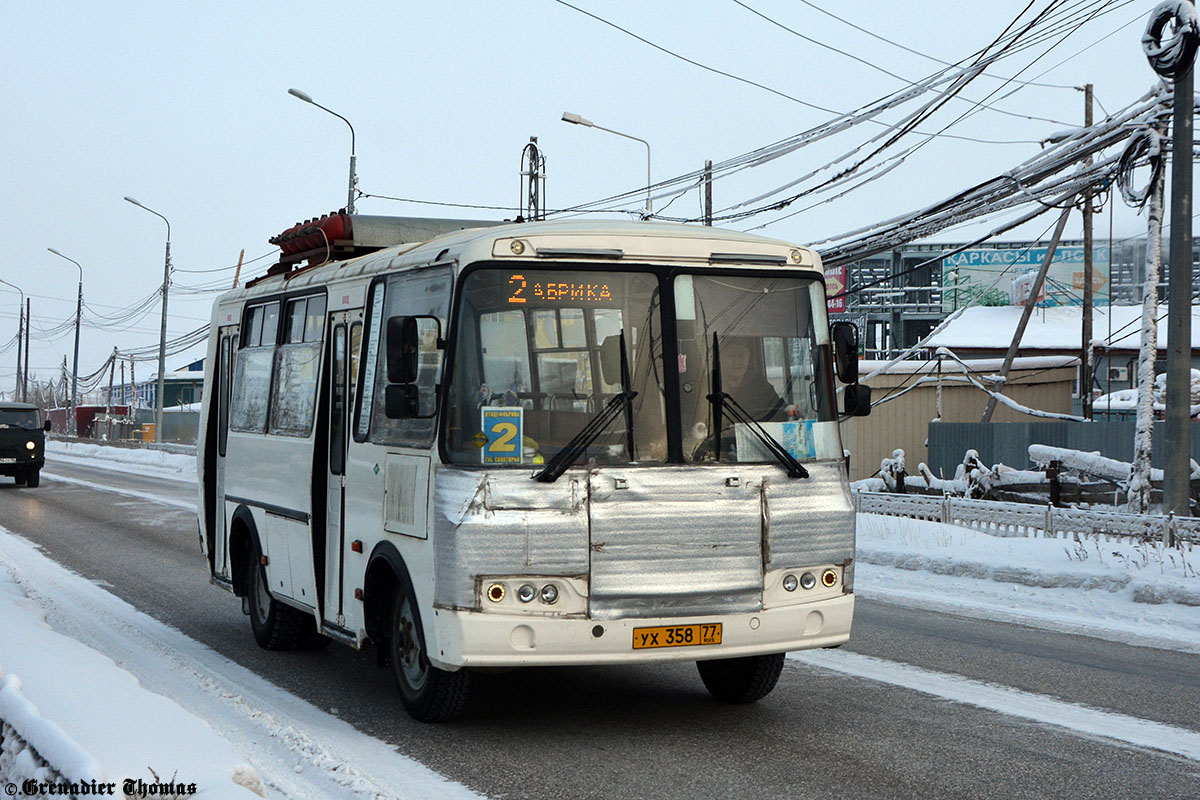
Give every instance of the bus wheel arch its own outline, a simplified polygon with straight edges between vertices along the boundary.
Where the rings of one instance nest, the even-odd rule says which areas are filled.
[[[261,546],[251,512],[246,506],[239,506],[232,516],[228,544],[228,555],[235,595],[245,598],[249,593],[249,586],[247,565],[251,548],[257,544],[261,553]]]
[[[471,678],[469,670],[446,671],[431,664],[428,659],[427,640],[411,578],[400,554],[390,542],[381,542],[372,553],[368,566],[364,588],[365,618],[368,633],[376,644],[380,665],[391,667],[403,705],[410,716],[422,722],[442,722],[457,718],[466,709]]]

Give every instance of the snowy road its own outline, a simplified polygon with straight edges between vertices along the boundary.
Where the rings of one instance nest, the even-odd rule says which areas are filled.
[[[283,692],[262,685],[246,691],[267,712],[291,713],[301,700],[332,714],[301,715],[314,729],[296,733],[319,745],[328,736],[335,754],[349,736],[373,737],[445,776],[489,796],[546,797],[727,797],[731,796],[852,797],[1192,797],[1200,778],[1200,671],[1195,654],[1144,648],[878,602],[863,584],[852,644],[845,649],[793,657],[776,691],[758,706],[734,708],[711,703],[691,665],[529,670],[486,677],[474,715],[459,724],[429,727],[404,717],[387,674],[375,668],[373,657],[336,646],[325,652],[266,653],[255,647],[235,598],[209,585],[197,543],[191,487],[176,480],[123,476],[91,466],[57,461],[38,490],[18,490],[0,481],[0,524],[36,543],[54,560],[105,586],[134,607],[174,627],[161,641],[190,655],[197,641]],[[290,776],[272,783],[273,792],[298,797],[305,794]],[[380,750],[367,747],[362,759],[368,776],[382,770]],[[354,727],[334,735],[332,715]],[[237,681],[237,669],[223,668],[219,679]],[[250,732],[229,731],[235,743],[254,734]],[[198,661],[201,672],[216,662]]]

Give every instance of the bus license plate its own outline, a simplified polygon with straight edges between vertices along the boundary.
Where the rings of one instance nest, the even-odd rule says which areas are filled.
[[[638,628],[633,629],[633,649],[710,645],[720,645],[722,640],[722,623],[711,623],[709,624],[699,624]]]

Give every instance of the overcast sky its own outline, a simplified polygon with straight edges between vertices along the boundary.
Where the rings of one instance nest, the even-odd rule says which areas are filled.
[[[742,81],[691,64],[556,0],[321,3],[300,2],[90,3],[46,1],[10,7],[2,66],[3,217],[11,240],[0,258],[0,276],[31,296],[34,325],[30,364],[35,376],[50,377],[72,349],[71,327],[79,272],[46,249],[52,247],[82,264],[85,310],[79,373],[95,372],[111,351],[157,346],[166,224],[121,198],[128,194],[170,219],[174,282],[170,298],[169,336],[179,336],[205,323],[218,285],[229,286],[240,251],[245,250],[243,277],[258,275],[272,262],[269,238],[298,221],[345,206],[351,131],[341,120],[286,94],[296,86],[355,125],[360,189],[368,195],[513,208],[520,204],[519,157],[530,136],[537,136],[547,161],[546,205],[561,209],[645,186],[646,150],[640,143],[559,121],[564,110],[649,141],[655,181],[754,150],[864,105],[936,70],[935,60],[958,61],[992,42],[1026,7],[1024,0],[987,3],[763,0],[725,1],[570,0],[575,5],[654,44]],[[881,180],[801,214],[799,205],[729,224],[805,244],[928,205],[1037,153],[1040,138],[1083,121],[1083,82],[1095,84],[1097,120],[1133,102],[1158,81],[1139,47],[1151,1],[1069,0],[1060,13],[1096,11],[1098,16],[1003,60],[961,92],[966,100],[983,100],[1012,75],[1052,86],[1006,86],[990,101],[1011,114],[984,109],[939,135]],[[862,143],[880,130],[869,123],[713,186],[718,210],[778,187]],[[427,205],[370,197],[356,202],[359,214],[507,218],[515,211]],[[0,344],[16,333],[18,293],[0,285]],[[700,194],[694,189],[654,209],[681,218],[700,214]],[[1145,221],[1118,203],[1113,223],[1117,237],[1144,232]],[[919,130],[935,134],[972,106],[956,99]],[[0,356],[0,387],[11,390],[16,358],[15,340]],[[936,241],[963,241],[994,223],[945,231]],[[168,360],[172,370],[203,354],[199,348]],[[119,321],[141,303],[133,319],[96,326],[100,314]],[[1098,223],[1097,238],[1108,238],[1108,210]],[[1034,238],[1054,220],[1046,219],[1023,232]],[[1052,0],[1033,0],[1026,22]],[[1080,236],[1077,218],[1065,235]],[[139,364],[139,378],[157,365]]]

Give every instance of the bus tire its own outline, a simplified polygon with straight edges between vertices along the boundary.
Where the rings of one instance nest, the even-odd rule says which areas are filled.
[[[40,482],[40,469],[30,469],[24,476],[24,481],[25,485],[31,488],[35,488],[39,486]]]
[[[466,708],[470,684],[470,674],[466,669],[450,672],[434,667],[427,658],[422,625],[414,596],[410,586],[405,582],[395,593],[389,627],[388,643],[390,659],[402,703],[410,716],[419,721],[428,723],[449,721],[461,715]]]
[[[24,471],[17,471],[13,476],[15,485],[20,486],[25,485],[26,481],[26,475]]]
[[[252,542],[248,549],[247,578],[248,582],[247,593],[250,621],[253,634],[258,646],[268,650],[292,650],[299,645],[303,635],[304,614],[276,600],[271,596],[261,559],[261,553],[257,542]]]
[[[697,662],[697,667],[704,685],[715,699],[729,703],[746,704],[758,701],[772,691],[782,671],[785,655],[781,653],[746,657],[701,661]]]

